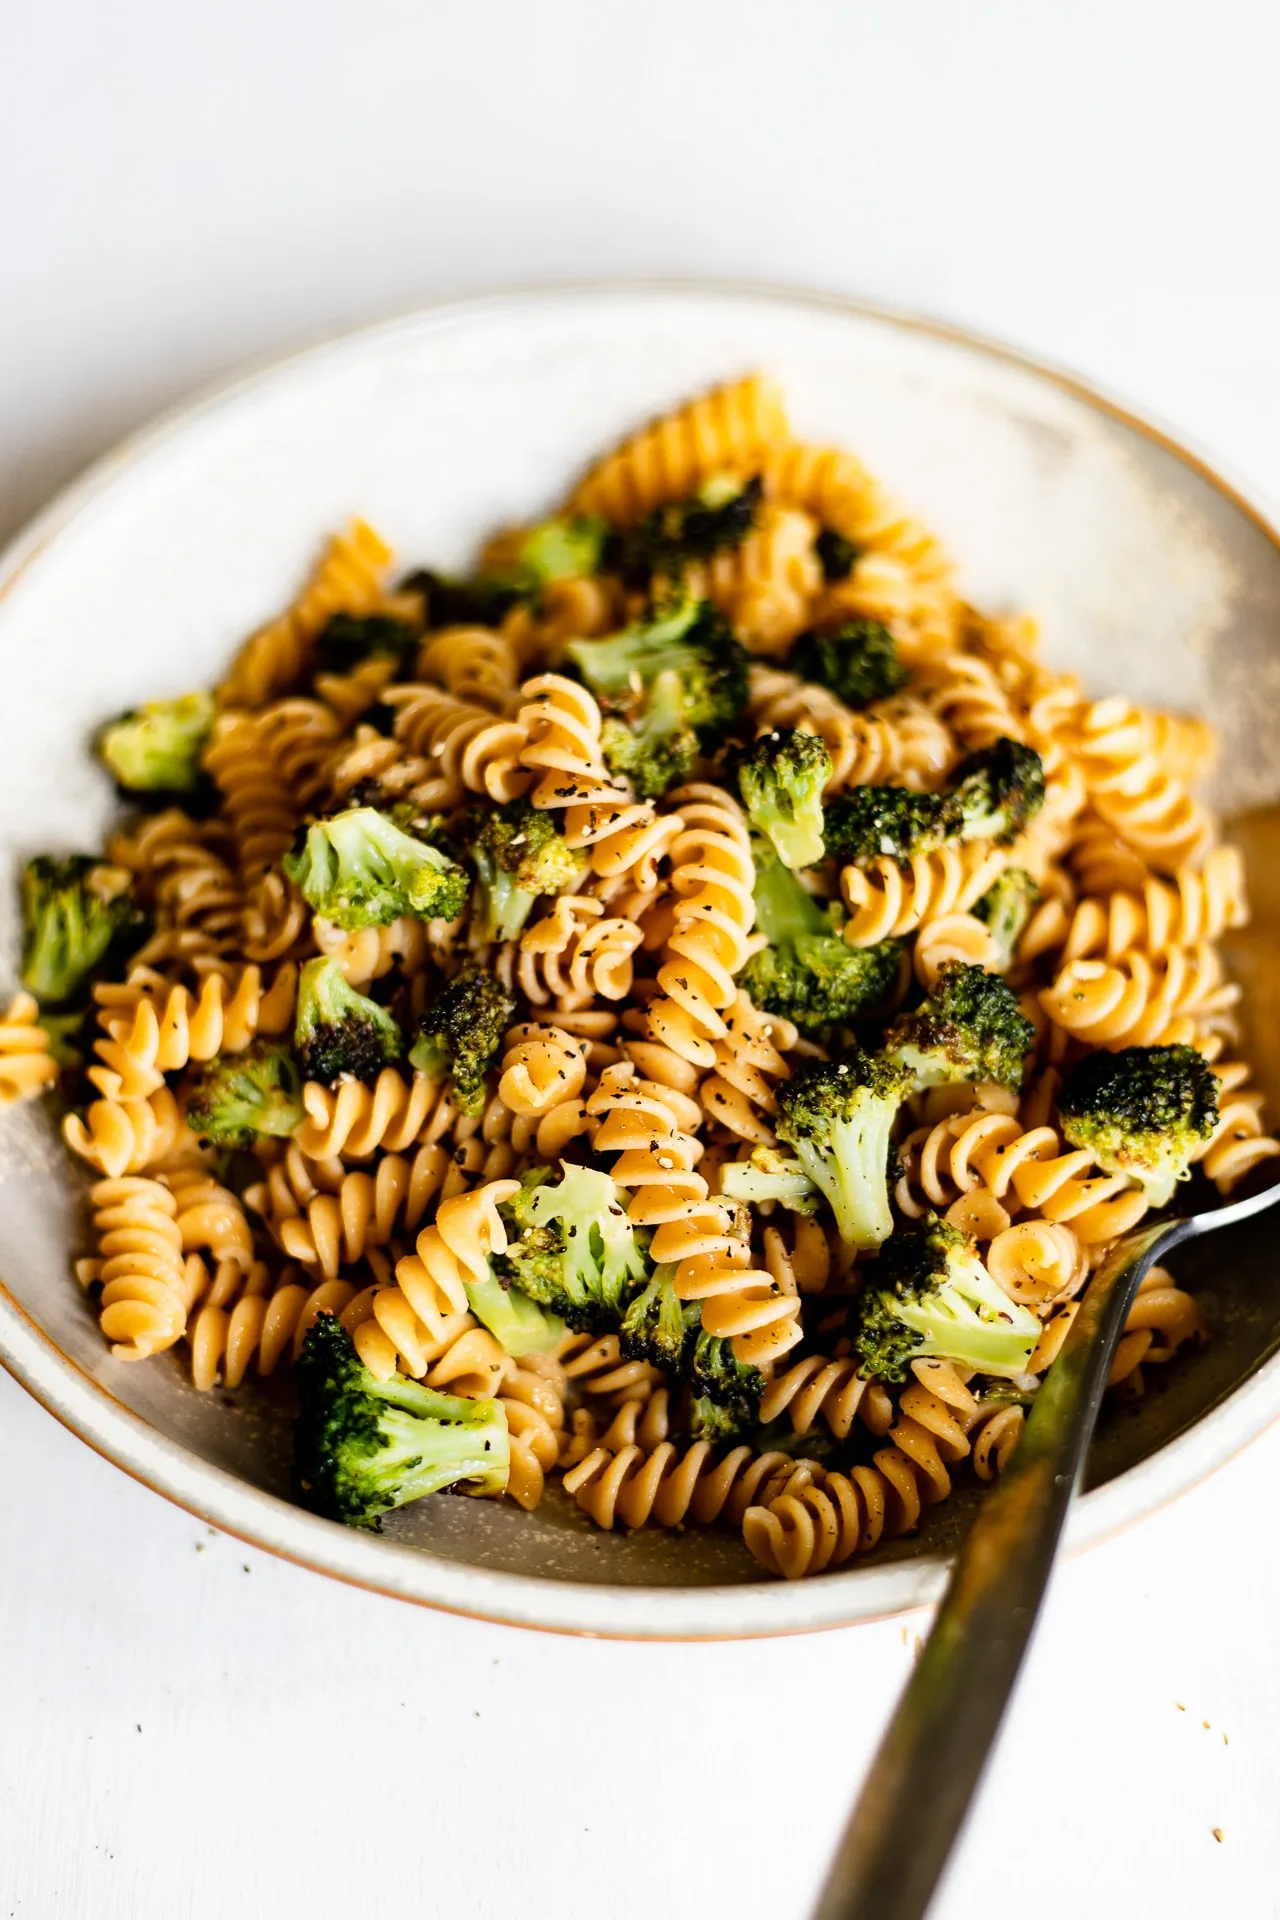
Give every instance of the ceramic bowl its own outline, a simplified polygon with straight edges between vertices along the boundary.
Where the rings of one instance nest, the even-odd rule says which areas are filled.
[[[462,567],[488,529],[553,506],[585,461],[640,421],[710,383],[761,366],[782,377],[798,432],[854,448],[961,556],[968,597],[989,608],[1028,607],[1042,619],[1047,657],[1093,686],[1207,714],[1224,732],[1216,802],[1229,811],[1274,799],[1280,778],[1269,748],[1280,722],[1280,555],[1274,530],[1251,502],[1168,437],[1064,375],[946,328],[828,298],[754,289],[658,285],[534,291],[419,312],[303,352],[196,401],[124,445],[54,503],[0,562],[0,832],[8,871],[34,850],[97,846],[114,801],[85,747],[97,721],[140,700],[211,683],[246,632],[289,600],[323,536],[359,511],[389,537],[405,562]],[[214,1525],[322,1572],[408,1599],[502,1621],[591,1634],[667,1637],[737,1636],[825,1627],[893,1613],[933,1598],[967,1507],[963,1494],[936,1511],[921,1534],[837,1572],[801,1583],[763,1582],[738,1540],[709,1533],[602,1535],[558,1495],[531,1516],[487,1502],[429,1499],[392,1520],[382,1538],[345,1531],[288,1504],[285,1392],[195,1393],[174,1355],[131,1366],[111,1360],[69,1270],[82,1206],[48,1112],[26,1107],[0,1119],[0,1359],[57,1417],[126,1471]],[[1213,1323],[1213,1346],[1105,1424],[1069,1533],[1077,1547],[1144,1515],[1233,1454],[1280,1409],[1280,1308],[1268,1225],[1208,1243],[1182,1270]],[[0,954],[16,952],[8,887],[0,890]]]

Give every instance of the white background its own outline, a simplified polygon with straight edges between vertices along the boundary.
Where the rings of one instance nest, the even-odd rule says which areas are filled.
[[[0,535],[127,428],[239,361],[416,300],[538,278],[676,272],[797,280],[930,310],[1026,344],[1147,405],[1280,499],[1277,23],[1259,0],[968,0],[883,4],[524,0],[228,0],[200,9],[176,0],[0,3]],[[546,1639],[430,1615],[339,1587],[211,1535],[92,1456],[0,1376],[0,1919],[364,1916],[395,1909],[450,1917],[801,1916],[909,1658],[913,1621],[783,1644],[660,1648]],[[1049,1920],[1078,1915],[1280,1916],[1280,1551],[1274,1519],[1280,1436],[1274,1432],[1216,1479],[1140,1529],[1063,1569],[982,1806],[938,1909],[940,1920],[976,1920],[1010,1904]]]

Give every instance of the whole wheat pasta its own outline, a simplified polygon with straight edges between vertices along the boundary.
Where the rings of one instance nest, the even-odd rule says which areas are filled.
[[[196,1388],[247,1392],[275,1373],[310,1406],[317,1353],[340,1354],[375,1430],[391,1404],[423,1440],[482,1416],[501,1461],[487,1487],[522,1508],[567,1499],[602,1529],[723,1525],[742,1536],[744,1564],[784,1578],[833,1571],[922,1525],[956,1482],[1000,1473],[1105,1250],[1167,1197],[1139,1152],[1120,1153],[1081,1103],[1094,1074],[1167,1071],[1198,1091],[1191,1141],[1169,1142],[1172,1170],[1233,1193],[1280,1157],[1237,1041],[1238,999],[1221,943],[1249,919],[1244,865],[1195,791],[1216,744],[1203,719],[1149,710],[1048,665],[1031,620],[969,607],[946,549],[849,452],[793,436],[774,385],[752,374],[685,403],[596,462],[553,521],[496,532],[467,580],[419,573],[395,590],[383,541],[360,521],[331,543],[299,601],[245,642],[172,794],[140,786],[100,859],[36,860],[24,874],[24,984],[0,1022],[0,1106],[60,1091],[65,1142],[94,1175],[80,1279],[115,1359],[188,1367]],[[1158,1268],[1138,1293],[1111,1375],[1121,1398],[1209,1337],[1198,1300]],[[928,1342],[895,1315],[892,1275],[914,1257],[958,1287],[981,1266],[1007,1349],[966,1346],[958,1315]],[[842,1074],[880,1105],[858,1108],[867,1164],[833,1141]],[[998,1027],[977,1046],[952,993],[972,995]],[[850,1195],[861,1182],[881,1207],[870,1235]]]

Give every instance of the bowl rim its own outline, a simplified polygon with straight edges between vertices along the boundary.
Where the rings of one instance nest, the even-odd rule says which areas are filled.
[[[738,1639],[819,1630],[897,1616],[930,1603],[942,1589],[949,1556],[937,1552],[880,1564],[856,1564],[818,1580],[684,1588],[585,1583],[473,1566],[322,1520],[206,1461],[152,1427],[60,1348],[0,1279],[0,1365],[66,1428],[129,1476],[206,1523],[286,1560],[374,1592],[476,1619],[591,1637],[673,1640]],[[131,465],[290,370],[364,351],[373,342],[465,324],[472,318],[571,301],[654,296],[735,299],[825,310],[941,341],[1030,373],[1153,441],[1231,503],[1280,551],[1280,532],[1258,495],[1162,424],[1070,371],[967,327],[843,294],[744,279],[662,277],[558,280],[414,305],[389,316],[314,337],[283,353],[267,354],[181,399],[87,466],[0,553],[0,606],[18,579],[48,551],[60,533]],[[1191,1426],[1134,1467],[1075,1501],[1066,1536],[1068,1552],[1095,1545],[1187,1492],[1264,1432],[1280,1415],[1280,1351]]]

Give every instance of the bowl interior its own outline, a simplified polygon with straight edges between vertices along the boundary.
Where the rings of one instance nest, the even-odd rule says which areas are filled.
[[[924,327],[827,302],[736,291],[629,288],[519,296],[414,316],[302,355],[156,428],[73,489],[12,552],[1,576],[0,828],[9,872],[31,851],[97,846],[114,802],[85,748],[97,721],[142,699],[211,683],[242,636],[290,597],[324,533],[361,512],[392,541],[405,564],[461,565],[490,528],[552,506],[586,459],[642,419],[712,381],[765,365],[785,382],[797,431],[853,449],[958,552],[969,597],[990,608],[1028,608],[1042,620],[1046,656],[1091,686],[1207,715],[1224,735],[1214,801],[1227,812],[1265,806],[1280,786],[1270,747],[1280,715],[1280,551],[1263,521],[1172,444],[1082,391],[997,351]],[[23,1108],[0,1118],[0,1351],[90,1439],[137,1471],[144,1440],[157,1484],[230,1525],[333,1570],[480,1612],[599,1631],[758,1631],[847,1619],[928,1597],[941,1553],[966,1516],[963,1496],[939,1509],[919,1537],[821,1582],[763,1587],[738,1542],[711,1534],[600,1536],[569,1503],[551,1497],[535,1516],[463,1500],[426,1501],[390,1523],[391,1542],[357,1541],[261,1497],[286,1492],[287,1398],[276,1389],[197,1395],[173,1357],[129,1367],[111,1360],[68,1272],[81,1207],[48,1112]],[[1280,1305],[1266,1224],[1193,1249],[1174,1265],[1203,1302],[1216,1334],[1211,1349],[1109,1419],[1093,1453],[1091,1484],[1110,1489],[1081,1503],[1080,1537],[1157,1504],[1275,1412],[1280,1385],[1262,1365],[1280,1337]],[[1199,1441],[1248,1380],[1250,1412]],[[15,955],[14,903],[0,888],[0,952]],[[1260,1000],[1269,941],[1243,957]]]

